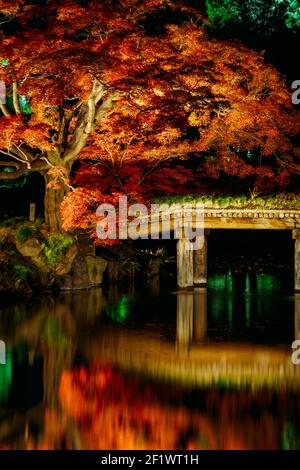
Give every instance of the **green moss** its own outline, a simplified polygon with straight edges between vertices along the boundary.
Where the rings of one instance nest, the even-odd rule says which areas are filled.
[[[217,206],[223,209],[273,209],[300,210],[300,194],[282,193],[272,196],[264,196],[242,195],[231,196],[227,195],[219,195],[215,194],[199,195],[176,196],[157,199],[153,202],[157,204],[161,204],[165,203],[170,204],[181,204],[188,203],[192,204],[201,203],[208,208],[214,208]]]
[[[16,231],[16,239],[20,242],[24,243],[25,242],[32,236],[33,236],[33,231],[31,227],[26,225],[21,225]]]
[[[20,216],[19,216],[17,217],[16,217],[4,220],[0,222],[0,228],[14,227],[22,223],[23,224],[27,223],[26,222],[26,220],[24,217]]]
[[[40,219],[36,219],[36,221],[32,222],[27,221],[23,223],[16,228],[16,238],[19,242],[23,243],[27,241],[30,237],[38,237],[39,235],[39,228],[42,222]]]
[[[42,245],[43,254],[50,268],[55,268],[59,264],[61,259],[67,248],[71,246],[74,242],[74,238],[69,234],[55,233],[56,234],[51,234],[46,237]]]
[[[30,271],[30,267],[29,269],[27,266],[19,264],[17,264],[13,266],[13,270],[16,275],[17,278],[24,282],[27,280],[27,276]]]

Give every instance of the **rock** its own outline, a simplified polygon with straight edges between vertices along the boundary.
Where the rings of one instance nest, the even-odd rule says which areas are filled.
[[[103,278],[103,274],[107,266],[108,262],[102,258],[92,255],[85,255],[80,252],[74,259],[70,272],[58,280],[58,285],[60,289],[64,290],[68,290],[85,289],[101,285]]]
[[[87,270],[89,282],[91,287],[95,286],[99,286],[102,283],[103,279],[103,274],[108,264],[107,260],[102,259],[104,258],[97,257],[93,255],[87,255],[85,258],[87,266]]]
[[[139,262],[134,259],[129,258],[120,262],[119,267],[119,273],[118,271],[119,277],[119,281],[133,281],[137,272],[142,270],[142,268]]]
[[[114,283],[118,281],[119,277],[119,262],[117,261],[109,261],[108,264],[108,278],[110,283]]]
[[[37,238],[30,238],[25,242],[21,243],[21,242],[16,241],[16,246],[18,250],[24,257],[28,257],[34,260],[38,258],[41,253],[42,249],[41,244]]]
[[[78,249],[76,244],[72,244],[66,251],[63,255],[61,260],[59,264],[56,268],[54,272],[55,275],[62,276],[69,273],[72,267],[73,262],[78,252]]]
[[[163,263],[161,259],[159,258],[155,258],[149,260],[146,270],[146,275],[151,278],[159,275],[161,266]]]

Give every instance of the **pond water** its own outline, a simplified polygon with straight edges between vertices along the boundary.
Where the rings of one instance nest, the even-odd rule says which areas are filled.
[[[36,297],[27,301],[3,302],[0,311],[0,340],[5,342],[6,364],[0,365],[0,448],[12,449],[300,449],[300,367],[291,363],[291,344],[296,337],[300,338],[300,299],[286,292],[276,274],[237,274],[229,269],[228,272],[210,274],[208,290],[178,292],[170,286],[166,287],[154,279],[149,286],[142,288],[135,285]]]

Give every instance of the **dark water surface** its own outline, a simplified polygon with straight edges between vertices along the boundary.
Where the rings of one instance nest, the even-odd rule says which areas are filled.
[[[0,365],[0,444],[1,448],[34,449],[90,448],[95,449],[300,449],[300,367],[291,363],[291,344],[296,337],[300,338],[300,299],[284,292],[276,274],[239,275],[230,269],[227,273],[210,275],[208,291],[182,292],[164,288],[155,280],[146,288],[129,287],[104,289],[41,296],[26,302],[3,303],[0,312],[0,339],[6,343],[6,365]]]

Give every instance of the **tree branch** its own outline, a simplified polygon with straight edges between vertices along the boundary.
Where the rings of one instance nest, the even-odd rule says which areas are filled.
[[[22,151],[21,150],[18,146],[14,145],[11,147],[14,153],[11,153],[10,149],[6,150],[4,150],[0,149],[0,153],[1,153],[8,156],[14,160],[16,160],[27,166],[28,169],[32,168],[31,167],[31,163],[28,158],[26,154]]]
[[[7,117],[11,116],[11,114],[6,105],[2,103],[0,103],[0,110],[2,111],[3,115]]]
[[[21,176],[26,172],[27,168],[25,164],[19,164],[18,162],[4,161],[0,161],[0,166],[11,167],[15,167],[16,169],[15,171],[11,172],[1,172],[0,170],[0,180],[10,180],[17,179]]]
[[[95,123],[97,123],[103,118],[107,111],[112,109],[113,107],[113,100],[118,94],[117,90],[116,92],[112,92],[101,104],[98,109],[96,113],[95,119]]]
[[[20,114],[21,112],[20,105],[19,107],[18,93],[17,82],[15,81],[14,80],[12,88],[13,90],[13,103],[16,114]]]
[[[80,108],[76,127],[70,143],[66,147],[63,157],[65,162],[69,161],[76,158],[86,145],[88,139],[91,133],[94,131],[96,123],[103,117],[107,110],[112,108],[112,101],[116,93],[112,93],[107,96],[107,98],[103,99],[106,92],[105,88],[99,81],[95,79],[93,85],[93,89],[87,102],[82,104]],[[102,100],[102,101],[97,110],[97,103]]]
[[[80,106],[76,127],[71,140],[67,146],[65,151],[63,157],[66,162],[70,160],[75,158],[85,146],[87,142],[88,138],[91,133],[93,127],[95,116],[96,107],[96,103],[105,92],[104,87],[96,80],[94,80],[92,90],[90,95],[88,101]]]

